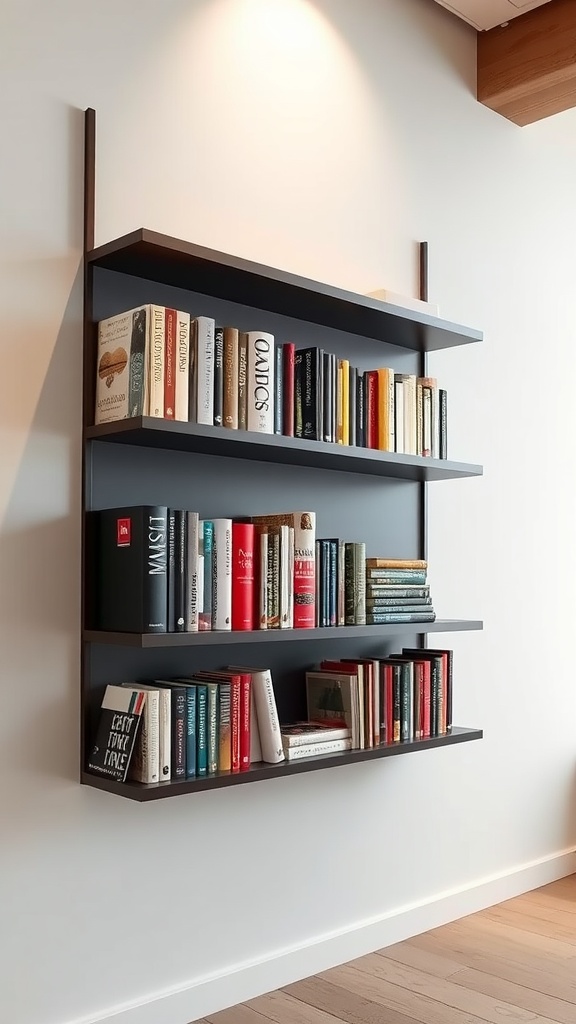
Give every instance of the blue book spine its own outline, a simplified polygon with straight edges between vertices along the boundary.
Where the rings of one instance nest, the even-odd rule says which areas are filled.
[[[195,686],[187,686],[187,712],[186,755],[186,777],[195,777],[197,769],[196,744],[197,714],[197,694]]]
[[[197,776],[203,776],[207,775],[208,769],[208,748],[207,709],[207,688],[205,684],[199,684],[196,686],[197,696],[197,718],[196,741],[196,760]]]

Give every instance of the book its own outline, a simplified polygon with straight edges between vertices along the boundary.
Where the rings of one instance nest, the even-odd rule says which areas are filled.
[[[214,373],[215,351],[214,343],[215,327],[214,319],[203,316],[195,317],[192,327],[194,334],[195,366],[195,380],[193,384],[195,391],[196,420],[198,424],[213,425],[214,419]]]
[[[120,782],[125,782],[127,777],[147,694],[141,688],[107,685],[102,700],[95,738],[88,760],[88,771],[98,775],[102,775]]]
[[[214,390],[213,401],[213,426],[222,426],[223,422],[224,370],[224,328],[219,326],[215,326],[214,333],[214,365],[213,386]]]
[[[191,511],[186,511],[186,560],[185,583],[185,631],[190,632],[197,632],[199,628],[200,595],[199,588],[200,584],[199,577],[199,513]]]
[[[352,745],[351,739],[341,739],[327,740],[308,744],[304,746],[292,747],[285,748],[285,756],[288,761],[292,761],[305,758],[343,752],[351,749]]]
[[[295,351],[295,343],[287,342],[282,346],[283,350],[283,402],[282,433],[286,436],[294,436],[294,373]]]
[[[282,345],[277,344],[274,351],[275,366],[274,375],[274,434],[283,434],[284,394],[284,387],[283,374],[284,366]]]
[[[177,311],[176,322],[176,357],[175,380],[175,420],[187,422],[189,418],[189,381],[190,359],[190,314],[182,311]]]
[[[301,364],[302,426],[302,437],[309,439],[321,440],[322,435],[323,416],[322,405],[322,380],[321,373],[323,365],[323,354],[322,349],[310,347],[299,350]]]
[[[208,774],[214,774],[218,769],[219,745],[218,720],[218,683],[206,681],[207,699],[207,734],[208,756]]]
[[[331,741],[351,738],[350,728],[327,725],[322,725],[316,722],[297,722],[297,723],[281,725],[281,733],[284,750],[324,741]]]
[[[404,612],[400,613],[396,612],[389,612],[371,611],[366,614],[366,624],[371,625],[394,623],[422,623],[435,621],[436,616],[434,611],[430,611],[414,613]]]
[[[158,691],[158,724],[159,746],[159,781],[169,781],[171,776],[171,748],[172,744],[171,735],[171,688],[160,681],[156,681],[152,683],[139,683],[138,685],[144,690]]]
[[[249,331],[247,337],[247,429],[251,431],[274,434],[274,371],[275,367],[274,350],[274,335],[265,332]]]
[[[168,618],[168,510],[166,506],[147,505],[107,509],[92,513],[95,539],[93,554],[93,576],[96,582],[96,617],[98,629],[115,632],[152,633],[167,633]]]
[[[150,363],[147,380],[149,392],[147,414],[152,417],[163,418],[164,414],[165,351],[165,307],[150,305],[150,342],[149,349]]]
[[[187,599],[186,590],[187,535],[187,529],[186,512],[178,508],[175,512],[175,574],[174,597],[174,627],[176,632],[186,632]]]
[[[366,580],[372,582],[377,582],[389,584],[415,585],[422,586],[426,586],[426,570],[396,569],[376,569],[368,568],[366,571]]]
[[[209,520],[201,520],[199,524],[199,592],[202,596],[199,612],[199,631],[212,630],[212,604],[213,582],[213,522]],[[200,582],[200,572],[203,578]]]
[[[160,732],[159,707],[160,697],[158,689],[147,689],[141,720],[141,724],[128,770],[128,778],[139,783],[148,784],[158,783],[160,776]]]
[[[340,728],[350,729],[351,744],[354,749],[361,747],[358,676],[343,669],[335,671],[324,670],[320,671],[306,671],[307,716],[309,721]]]
[[[366,568],[393,569],[411,569],[426,570],[428,565],[427,561],[418,559],[406,559],[378,558],[370,557],[365,559]]]
[[[238,429],[247,430],[247,375],[248,371],[247,360],[247,336],[246,332],[239,332],[238,341]]]
[[[148,370],[150,307],[145,305],[105,319],[98,323],[95,411],[94,421],[97,425],[125,418],[141,416],[146,413],[146,385]]]
[[[254,525],[250,523],[232,522],[232,533],[232,630],[252,630],[254,626],[254,591],[255,573],[254,550]]]
[[[170,308],[165,308],[165,317],[164,358],[164,419],[175,419],[176,377],[177,343],[177,310]]]
[[[315,628],[315,543],[316,517],[314,512],[298,512],[253,516],[252,520],[256,528],[256,534],[262,534],[265,528],[286,525],[294,529],[294,619],[293,624],[294,628]]]
[[[242,673],[248,673],[251,677],[251,683],[258,726],[258,732],[261,748],[262,760],[269,763],[278,763],[284,760],[284,752],[271,673],[269,669],[230,666],[231,671]]]
[[[212,589],[212,630],[231,630],[232,626],[232,520],[227,518],[217,518],[212,521],[213,526]]]
[[[439,459],[448,459],[447,450],[447,391],[444,389],[439,389],[439,416],[440,420],[439,429]]]
[[[365,542],[346,542],[344,559],[345,563],[345,625],[362,625],[366,623],[366,587],[365,564]]]
[[[237,328],[225,327],[224,332],[223,359],[223,426],[232,429],[238,429],[239,423],[238,411],[239,399],[238,393],[239,381],[239,367],[238,363],[239,351],[239,332]]]

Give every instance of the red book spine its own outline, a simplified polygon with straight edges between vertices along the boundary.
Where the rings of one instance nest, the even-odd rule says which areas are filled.
[[[294,436],[294,377],[295,355],[295,343],[285,343],[283,346],[283,426],[282,431],[285,436]]]
[[[239,749],[240,771],[247,771],[250,767],[251,757],[251,677],[248,673],[240,676],[240,728]]]
[[[166,308],[165,313],[165,367],[164,390],[164,419],[175,419],[175,399],[176,377],[175,373],[176,363],[176,348],[177,314],[175,309]]]
[[[414,689],[418,691],[418,702],[419,716],[418,721],[414,721],[414,731],[415,739],[419,739],[423,738],[424,711],[424,667],[422,662],[414,662]]]
[[[446,734],[448,730],[448,705],[449,665],[448,652],[442,652],[443,674],[443,682],[441,708],[441,730],[442,734]]]
[[[240,746],[241,724],[241,676],[234,676],[230,678],[231,688],[231,760],[232,772],[239,772],[240,768]]]
[[[431,662],[427,659],[421,663],[423,667],[423,680],[424,698],[422,703],[423,707],[423,725],[422,734],[423,738],[430,737],[431,733]]]
[[[394,728],[393,721],[394,717],[393,696],[393,670],[391,665],[385,665],[384,669],[385,683],[386,717],[386,743],[392,743],[394,738]]]
[[[254,586],[254,538],[255,532],[253,524],[232,522],[232,630],[241,630],[246,631],[254,629],[254,609],[255,605]]]
[[[367,387],[366,388],[366,409],[367,447],[377,449],[378,447],[378,373],[375,371],[367,371],[366,376]]]

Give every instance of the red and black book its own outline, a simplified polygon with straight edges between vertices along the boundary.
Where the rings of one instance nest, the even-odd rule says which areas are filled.
[[[232,527],[232,630],[254,630],[254,612],[255,604],[254,589],[255,571],[254,548],[254,525],[249,523],[233,522]]]
[[[96,628],[114,632],[147,633],[163,633],[168,631],[168,507],[147,505],[108,509],[92,513],[94,520],[93,576],[96,582]]]
[[[365,447],[378,449],[378,376],[377,371],[368,371],[364,374],[365,382],[365,418],[366,426]]]

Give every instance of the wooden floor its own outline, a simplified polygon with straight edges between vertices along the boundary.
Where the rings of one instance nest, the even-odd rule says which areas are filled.
[[[426,1024],[512,1024],[516,1022],[576,1024],[576,874],[500,905],[292,985],[203,1019],[213,1024],[342,1024],[413,1024],[414,1020]]]

